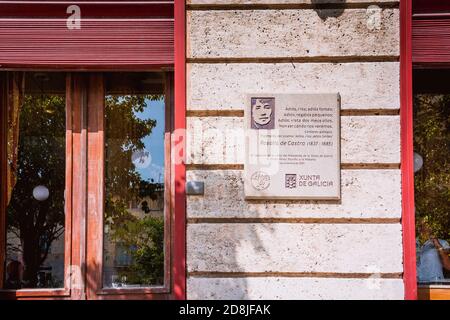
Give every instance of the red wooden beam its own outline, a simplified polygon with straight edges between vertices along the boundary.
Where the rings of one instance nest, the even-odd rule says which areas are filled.
[[[427,15],[418,17],[414,16],[412,23],[412,58],[415,66],[424,67],[448,67],[450,60],[450,14],[435,14],[431,16]]]
[[[414,14],[419,13],[429,13],[440,12],[438,13],[446,12],[450,12],[450,3],[449,1],[437,0],[413,0],[413,12]]]
[[[173,1],[92,1],[88,2],[78,1],[74,3],[62,1],[0,1],[0,18],[40,18],[65,19],[71,15],[66,9],[71,5],[76,4],[80,9],[81,18],[131,18],[135,19],[140,18],[173,18]]]
[[[174,189],[174,225],[173,223],[174,241],[173,269],[174,295],[174,299],[186,299],[186,197],[185,190],[186,172],[185,163],[186,123],[186,52],[185,29],[186,21],[185,0],[175,0],[174,17],[175,21],[174,24],[175,36],[174,40],[175,54],[174,63],[175,67],[174,86],[174,128],[172,156],[174,160],[174,178],[175,182]]]
[[[401,38],[400,41],[400,88],[401,104],[400,111],[401,133],[401,148],[402,196],[402,218],[403,240],[403,254],[405,299],[410,300],[417,300],[416,260],[415,235],[414,185],[413,137],[412,71],[412,0],[402,0],[400,3],[400,29]]]
[[[173,19],[138,19],[134,20],[112,19],[81,19],[81,29],[69,29],[65,19],[28,19],[12,20],[0,18],[0,68],[45,68],[49,66],[53,68],[94,70],[134,69],[143,70],[158,66],[173,66],[174,38]]]

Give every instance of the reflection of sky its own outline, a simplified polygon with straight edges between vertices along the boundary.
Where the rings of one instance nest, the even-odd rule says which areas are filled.
[[[164,182],[164,143],[165,117],[164,110],[165,112],[164,100],[156,101],[146,100],[147,106],[143,112],[136,113],[136,116],[140,119],[152,119],[156,120],[156,125],[152,130],[151,134],[143,138],[143,142],[147,151],[149,151],[152,159],[150,165],[146,168],[136,168],[136,169],[144,180],[150,181],[152,178],[154,182]]]

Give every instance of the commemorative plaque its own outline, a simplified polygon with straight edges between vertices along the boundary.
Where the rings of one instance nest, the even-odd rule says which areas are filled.
[[[250,199],[274,199],[333,200],[340,199],[340,98],[338,94],[252,94],[246,97],[247,102],[245,112],[245,127],[246,131],[244,179],[245,198]]]

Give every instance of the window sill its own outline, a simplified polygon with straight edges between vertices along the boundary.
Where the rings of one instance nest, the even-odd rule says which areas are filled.
[[[30,289],[8,290],[4,289],[0,290],[0,299],[12,299],[33,298],[57,297],[66,297],[70,296],[70,290],[62,288],[58,289]]]
[[[432,285],[419,285],[418,288],[418,299],[421,300],[450,300],[450,285],[434,284],[436,285],[430,284]]]

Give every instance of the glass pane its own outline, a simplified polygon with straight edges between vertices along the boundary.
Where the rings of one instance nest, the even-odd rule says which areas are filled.
[[[7,144],[7,224],[5,288],[9,289],[32,288],[55,288],[64,286],[64,230],[65,220],[64,201],[65,179],[65,75],[60,73],[28,73],[17,72],[9,74],[8,121]]]
[[[450,284],[450,193],[450,94],[427,93],[414,95],[414,135],[415,187],[416,229],[417,238],[416,242],[417,250],[417,275],[419,283]]]
[[[162,74],[154,73],[112,73],[106,75],[105,120],[105,199],[103,265],[103,287],[144,287],[164,284],[164,167],[165,163],[164,146],[165,118],[164,87]]]

